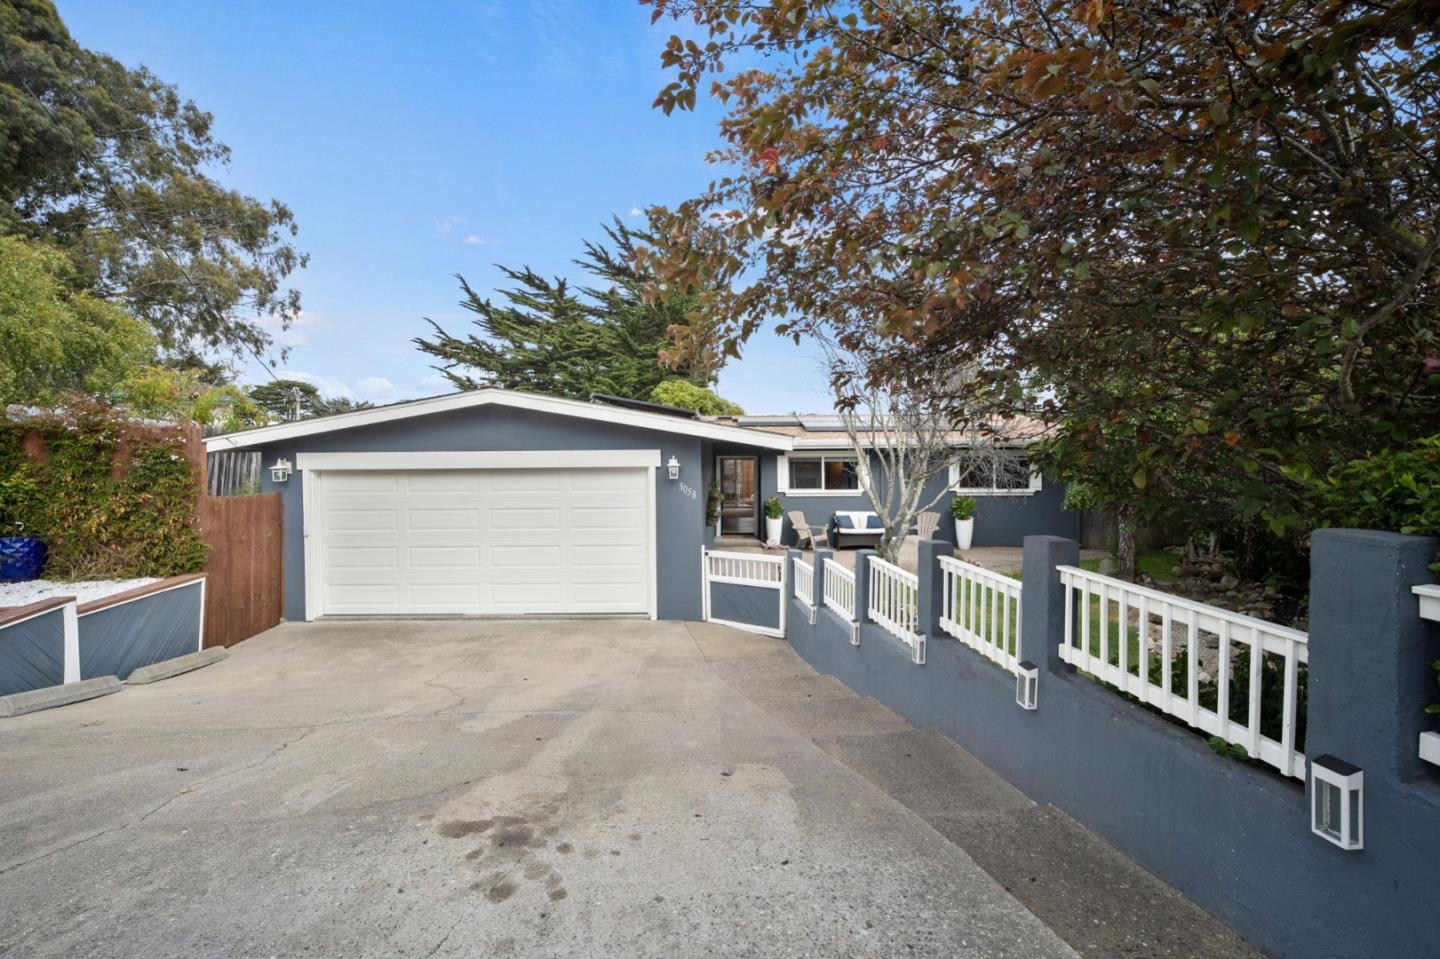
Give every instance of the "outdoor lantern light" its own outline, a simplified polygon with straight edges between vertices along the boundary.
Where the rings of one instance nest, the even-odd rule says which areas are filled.
[[[678,480],[680,473],[680,464],[677,458],[672,455],[667,462],[668,474],[670,480]]]
[[[282,483],[287,481],[293,468],[289,459],[277,458],[276,462],[269,468],[272,479],[275,483]]]
[[[1028,661],[1022,661],[1017,664],[1018,669],[1016,681],[1016,702],[1027,710],[1035,710],[1037,706],[1038,682],[1038,668],[1032,663]]]
[[[1314,833],[1344,849],[1357,850],[1363,848],[1363,770],[1331,755],[1325,754],[1311,760],[1312,829]]]

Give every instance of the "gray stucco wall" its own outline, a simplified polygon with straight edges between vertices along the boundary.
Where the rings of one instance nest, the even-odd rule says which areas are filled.
[[[1420,620],[1409,587],[1428,578],[1423,565],[1435,556],[1436,540],[1343,530],[1316,533],[1311,593],[1312,613],[1308,754],[1330,752],[1365,769],[1365,849],[1344,851],[1310,833],[1306,787],[1267,770],[1215,755],[1201,737],[1075,674],[1049,654],[1060,640],[1054,593],[1037,587],[1045,580],[1027,545],[1025,600],[1026,647],[1042,669],[1036,712],[1016,705],[1014,677],[946,635],[930,636],[925,666],[916,666],[905,647],[877,627],[863,625],[860,645],[850,645],[848,626],[824,609],[810,627],[796,602],[787,618],[788,639],[804,659],[922,727],[933,727],[977,756],[1036,801],[1057,805],[1223,920],[1268,954],[1297,957],[1427,956],[1440,954],[1434,903],[1440,898],[1440,771],[1416,759],[1416,734],[1429,721],[1422,708],[1434,685],[1424,660],[1440,656],[1440,630]]]
[[[681,464],[681,480],[698,491],[697,498],[687,497],[662,469],[656,470],[657,552],[657,606],[660,619],[700,619],[700,554],[705,504],[700,440],[688,436],[504,407],[489,406],[337,431],[262,447],[262,465],[267,467],[280,456],[295,462],[300,452],[338,452],[527,451],[623,449],[660,449],[662,465],[673,455]],[[280,491],[284,510],[284,606],[286,619],[299,620],[305,616],[302,510],[304,475],[298,472],[283,484],[272,483],[267,470],[262,470],[262,489]]]
[[[1045,478],[1039,491],[1026,495],[973,495],[977,502],[973,546],[1020,546],[1026,535],[1053,535],[1074,538],[1080,534],[1080,513],[1063,509],[1065,486]],[[870,510],[868,500],[858,491],[854,496],[812,496],[780,494],[788,510],[801,509],[813,527],[827,526],[835,510]],[[948,475],[940,475],[927,484],[922,503],[940,495],[933,509],[942,515],[936,538],[956,543],[954,525],[948,510],[953,494],[947,494]],[[760,474],[762,498],[778,493],[777,456],[768,452],[760,457]],[[795,545],[796,537],[787,518],[782,538],[784,545]],[[872,458],[875,470],[880,468],[877,459]]]
[[[197,651],[202,610],[202,590],[200,581],[178,587],[78,617],[78,641],[81,679],[112,675],[124,680],[134,669]]]
[[[24,621],[0,628],[0,696],[61,684],[64,680],[64,630],[63,607],[56,607]]]

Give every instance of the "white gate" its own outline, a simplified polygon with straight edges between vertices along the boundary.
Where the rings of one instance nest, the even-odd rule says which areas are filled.
[[[786,563],[783,556],[702,549],[702,589],[703,617],[706,621],[780,638],[785,635],[786,581]]]

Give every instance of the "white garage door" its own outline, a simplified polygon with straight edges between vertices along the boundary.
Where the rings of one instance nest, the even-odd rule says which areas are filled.
[[[504,469],[394,472],[370,471],[330,471],[313,474],[319,514],[319,598],[322,614],[441,614],[644,613],[649,609],[650,560],[648,470],[638,469]]]

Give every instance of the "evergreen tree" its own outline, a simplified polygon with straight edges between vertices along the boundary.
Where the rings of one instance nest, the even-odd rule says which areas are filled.
[[[459,304],[474,315],[476,331],[460,337],[449,333],[431,319],[434,338],[415,338],[418,348],[441,361],[436,368],[461,390],[493,386],[582,399],[595,392],[645,399],[662,381],[678,377],[702,386],[712,381],[722,359],[707,344],[662,366],[661,352],[671,346],[670,331],[673,326],[694,324],[695,299],[687,295],[666,295],[646,302],[647,277],[635,270],[634,256],[637,243],[646,244],[649,238],[616,220],[604,227],[607,242],[584,241],[584,254],[574,262],[598,282],[590,286],[573,286],[563,278],[547,279],[527,266],[517,269],[499,267],[515,285],[500,292],[500,302],[481,297],[462,276],[456,276],[466,297]]]

